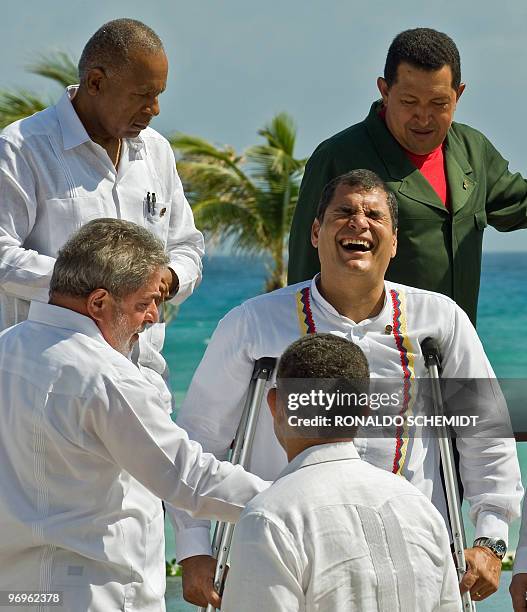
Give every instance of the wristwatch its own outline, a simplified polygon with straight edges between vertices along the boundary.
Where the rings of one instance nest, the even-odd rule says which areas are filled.
[[[475,540],[473,544],[474,547],[479,546],[485,547],[490,549],[500,560],[503,560],[507,551],[507,546],[504,540],[495,538],[481,537]]]

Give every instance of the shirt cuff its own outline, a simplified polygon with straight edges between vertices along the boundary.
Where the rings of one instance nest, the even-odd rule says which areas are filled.
[[[481,537],[494,538],[504,540],[508,545],[508,523],[501,514],[496,513],[489,511],[481,511],[478,515],[474,539],[475,540]],[[466,543],[470,547],[473,543]]]
[[[173,260],[169,262],[168,267],[177,275],[179,282],[178,290],[174,297],[170,298],[170,301],[175,305],[182,303],[185,299],[191,295],[195,287],[201,279],[201,275],[189,273],[188,268],[193,266],[187,262],[183,263]]]
[[[179,277],[175,271],[176,270],[173,270],[172,266],[168,266],[168,268],[171,272],[172,276],[172,280],[177,279],[177,284],[173,287],[171,288],[170,292],[166,298],[164,298],[168,301],[169,301],[173,300],[179,291],[180,285],[179,281]]]
[[[527,546],[522,546],[517,549],[516,552],[513,570],[513,575],[520,573],[527,573]]]
[[[205,527],[199,527],[191,528],[177,532],[175,545],[176,559],[178,563],[187,558],[198,555],[212,555],[212,553],[209,530]]]

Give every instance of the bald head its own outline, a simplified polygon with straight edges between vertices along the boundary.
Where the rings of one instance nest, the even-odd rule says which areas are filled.
[[[101,68],[107,73],[116,71],[132,61],[133,57],[164,52],[162,41],[152,29],[143,23],[133,19],[121,18],[109,22],[100,27],[85,45],[78,66],[80,82],[84,82],[90,70],[94,68]]]

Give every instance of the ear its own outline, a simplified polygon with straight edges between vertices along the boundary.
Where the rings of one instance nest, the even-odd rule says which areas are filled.
[[[383,100],[383,103],[386,104],[388,96],[389,91],[389,87],[386,81],[383,77],[378,77],[377,82],[377,86]]]
[[[392,245],[391,258],[394,258],[397,252],[397,228],[393,233],[392,241],[393,239]]]
[[[283,427],[285,419],[285,415],[283,406],[279,402],[278,398],[277,389],[274,387],[269,390],[267,396],[267,400],[273,420],[273,427],[278,439],[280,440],[280,432]]]
[[[269,406],[271,413],[274,419],[276,416],[277,407],[276,402],[276,388],[272,388],[268,390],[267,398],[267,402]]]
[[[316,217],[312,224],[311,233],[311,243],[314,248],[318,248],[319,234],[321,225],[319,220]]]
[[[466,86],[465,83],[460,83],[460,84],[456,92],[456,102],[458,102],[465,89]]]
[[[107,290],[102,288],[97,288],[87,297],[86,306],[89,315],[93,320],[98,321],[106,320],[107,316],[110,311],[113,313],[112,307],[113,305],[111,296]]]
[[[100,68],[93,68],[88,71],[86,79],[86,90],[90,95],[95,96],[99,94],[101,90],[107,77],[104,71]]]

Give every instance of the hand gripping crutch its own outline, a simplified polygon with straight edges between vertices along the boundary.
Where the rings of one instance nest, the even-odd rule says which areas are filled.
[[[466,547],[466,542],[461,509],[461,502],[455,470],[452,441],[448,428],[443,425],[438,430],[438,439],[444,476],[451,530],[453,539],[455,563],[459,582],[460,582],[466,570],[466,563],[464,551]],[[428,336],[421,344],[422,352],[431,382],[435,414],[440,415],[444,414],[440,381],[441,363],[441,355],[436,341]],[[462,596],[463,612],[471,612],[476,609],[470,597],[470,592],[465,592]]]
[[[243,412],[232,446],[231,463],[241,465],[243,469],[247,467],[266,384],[271,378],[277,359],[269,357],[262,357],[256,361],[251,378]],[[230,548],[235,525],[232,523],[218,522],[215,529],[212,545],[212,552],[217,561],[214,579],[214,588],[221,596]],[[214,612],[215,608],[210,603],[208,606],[199,608],[200,612]]]

